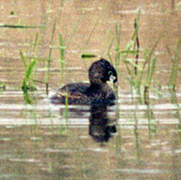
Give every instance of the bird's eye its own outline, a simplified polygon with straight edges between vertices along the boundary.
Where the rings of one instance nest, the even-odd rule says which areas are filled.
[[[109,76],[113,75],[113,73],[114,72],[110,71],[108,73]]]

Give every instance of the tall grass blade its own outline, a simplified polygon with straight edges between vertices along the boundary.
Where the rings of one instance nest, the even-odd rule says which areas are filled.
[[[98,57],[96,55],[92,54],[83,54],[82,53],[81,58],[85,59],[86,58],[93,58]]]
[[[25,76],[22,84],[22,88],[23,92],[26,92],[30,90],[31,91],[35,90],[36,89],[31,80],[31,77],[35,66],[37,62],[36,59],[33,59],[32,61],[26,69]]]
[[[62,35],[60,33],[59,35],[59,61],[61,72],[60,82],[62,82],[64,72],[65,64],[65,52],[66,48],[64,44]]]
[[[132,41],[136,41],[137,36],[138,34],[140,22],[141,11],[139,8],[138,14],[135,20],[134,26],[135,28],[131,38]]]
[[[156,60],[157,60],[154,56],[151,61],[151,63],[148,67],[148,75],[147,73],[146,84],[145,82],[146,86],[150,87],[150,86],[152,79],[155,69]]]
[[[172,59],[172,64],[170,76],[169,81],[169,87],[174,90],[175,90],[176,86],[176,82],[177,76],[179,65],[180,56],[181,48],[181,35],[179,39],[180,40],[178,40],[174,56]]]
[[[117,25],[116,24],[115,31],[115,39],[116,37],[115,41],[116,39],[115,55],[115,65],[117,73],[119,74],[119,66],[121,58],[120,48],[120,44],[121,38],[120,40],[121,27]]]
[[[68,105],[69,107],[69,101],[68,103],[69,99],[69,96],[68,89],[66,90],[65,103],[65,116],[66,124],[66,128],[68,128],[68,124],[69,112]]]
[[[27,64],[26,59],[22,51],[20,49],[20,54],[19,52],[20,55],[20,59],[22,60],[25,70],[27,68]]]
[[[115,38],[114,36],[113,36],[108,47],[107,54],[111,62],[112,64],[113,62],[111,55],[111,51]]]
[[[16,28],[23,29],[27,29],[31,28],[29,29],[34,28],[32,29],[37,28],[44,28],[44,26],[30,26],[26,25],[28,26],[24,25],[12,25],[4,24],[0,24],[0,28],[13,28],[18,29]]]
[[[138,29],[139,25],[138,22],[139,24],[140,15],[137,16],[139,17],[135,20],[134,29],[135,27],[136,37],[135,41],[134,50],[135,48],[137,52],[135,58],[135,64],[138,65],[139,53],[140,44],[138,34]],[[137,75],[137,67],[136,65],[134,69],[135,71],[135,75]]]
[[[156,61],[157,60],[154,56],[151,61],[151,65],[149,62],[147,77],[146,76],[146,81],[144,87],[144,103],[148,105],[149,103],[149,93],[152,79],[154,71],[155,71],[155,67]]]
[[[35,56],[38,48],[39,35],[40,34],[36,33],[35,39],[33,43],[33,53]]]
[[[6,89],[6,85],[4,83],[0,82],[0,92],[7,90]]]
[[[65,50],[66,46],[65,48],[63,41],[63,38],[61,34],[59,34],[59,51],[60,59],[59,57],[61,69],[63,71],[64,70],[65,62]]]
[[[56,20],[53,25],[52,33],[50,43],[50,47],[48,57],[47,63],[46,67],[47,69],[45,77],[46,90],[46,94],[50,93],[49,92],[49,83],[50,69],[52,58],[51,60],[52,52],[52,47],[51,47],[53,44],[54,38],[56,27]]]

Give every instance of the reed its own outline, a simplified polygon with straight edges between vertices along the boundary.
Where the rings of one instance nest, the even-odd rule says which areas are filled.
[[[107,50],[107,57],[108,55],[110,61],[113,62],[113,58],[116,70],[119,76],[120,72],[119,71],[121,61],[125,66],[128,74],[125,78],[127,79],[131,87],[135,90],[138,95],[140,95],[140,101],[146,104],[149,104],[149,93],[152,85],[152,81],[155,70],[157,60],[154,54],[155,51],[157,46],[160,41],[162,34],[159,37],[155,42],[153,46],[150,50],[146,50],[140,51],[140,42],[138,34],[139,34],[140,23],[141,11],[139,10],[138,14],[134,22],[134,30],[132,34],[131,39],[123,50],[120,49],[121,35],[121,26],[116,24],[115,28],[115,32],[113,37],[111,40]],[[94,54],[82,54],[82,58],[93,58],[98,56]],[[144,58],[144,62],[143,63],[139,63],[140,52],[141,53],[142,53]],[[114,46],[114,58],[111,51],[113,46]],[[176,77],[173,74],[172,77]],[[174,82],[173,79],[172,82]]]
[[[135,19],[134,27],[135,29],[135,41],[133,42],[135,42],[134,46],[134,50],[135,48],[137,52],[135,56],[135,65],[137,66],[134,67],[135,75],[137,75],[137,67],[138,63],[139,55],[140,44],[138,34],[138,30],[140,19],[140,13],[138,17],[136,18],[138,19]]]
[[[24,66],[25,72],[23,80],[21,86],[22,91],[23,91],[25,103],[26,102],[30,104],[33,102],[32,95],[28,92],[32,92],[36,90],[38,90],[37,89],[34,83],[37,80],[34,80],[34,74],[38,60],[36,57],[36,53],[38,48],[38,38],[39,40],[38,32],[35,37],[35,39],[32,46],[33,53],[33,57],[29,57],[24,53],[21,51],[19,52],[20,58]]]
[[[139,79],[140,74],[138,73],[139,69],[141,72],[141,64],[140,66],[138,65],[139,51],[140,46],[139,42],[138,33],[140,21],[140,15],[141,14],[140,10],[134,23],[134,29],[133,33],[131,37],[131,40],[127,43],[126,47],[122,50],[120,48],[120,29],[117,25],[115,28],[115,38],[116,42],[115,49],[115,62],[116,68],[118,71],[119,74],[119,66],[121,61],[125,66],[128,74],[128,77],[125,78],[129,81],[129,82],[132,88],[133,86],[139,93],[140,85],[140,81],[139,83],[140,77]],[[134,60],[135,58],[135,62]]]
[[[148,63],[147,71],[146,80],[144,83],[144,102],[145,104],[149,104],[149,93],[151,85],[153,75],[155,71],[155,67],[156,61],[157,60],[154,56],[151,60],[152,61]]]
[[[35,69],[36,65],[38,61],[38,58],[37,60],[36,55],[38,47],[38,43],[39,37],[37,32],[34,40],[32,46],[33,57],[31,57],[25,56],[23,52],[21,51],[19,52],[20,58],[23,63],[25,70],[25,76],[24,76],[21,88],[22,88],[23,92],[26,92],[36,90],[36,87],[34,86],[33,79],[33,73]]]
[[[83,54],[82,53],[81,58],[85,59],[86,58],[91,58],[98,57],[96,55],[92,54]]]
[[[113,36],[111,39],[110,43],[107,50],[107,55],[111,62],[112,64],[113,62],[113,60],[111,54],[112,54],[111,51],[114,41],[115,37]]]
[[[37,63],[37,61],[38,60],[34,59],[30,62],[31,63],[27,65],[26,63],[25,68],[25,74],[21,87],[22,90],[24,95],[24,99],[26,103],[31,104],[32,104],[33,100],[31,94],[28,93],[36,90],[37,90],[32,80],[33,79],[32,77],[34,70],[34,69]],[[23,58],[24,56],[22,52],[21,52],[19,53],[21,54],[20,57]],[[23,59],[22,60],[23,62]]]
[[[8,28],[21,29],[38,29],[36,28],[40,29],[38,28],[44,28],[44,26],[35,26],[21,25],[16,25],[4,24],[0,24],[0,28]]]
[[[45,79],[46,93],[48,96],[49,92],[49,80],[50,76],[49,78],[50,74],[50,70],[52,59],[51,55],[52,57],[52,48],[54,40],[55,33],[56,29],[56,20],[55,20],[53,25],[51,37],[50,44],[49,52],[48,54],[48,58],[46,66],[47,72],[46,70]]]
[[[62,82],[64,73],[65,63],[65,52],[66,48],[64,44],[62,35],[60,33],[59,36],[59,61],[61,74],[60,75],[60,82]]]
[[[116,40],[116,57],[115,61],[117,62],[115,66],[119,66],[120,60],[126,67],[126,68],[128,75],[126,78],[129,81],[131,88],[135,89],[136,93],[141,96],[140,97],[140,101],[145,103],[146,104],[150,103],[149,102],[149,93],[151,86],[152,80],[155,70],[156,63],[157,59],[154,55],[155,50],[162,36],[161,34],[159,38],[158,38],[151,49],[149,50],[145,50],[142,52],[144,55],[144,60],[143,64],[139,63],[140,49],[140,43],[138,33],[139,35],[140,18],[141,12],[139,11],[134,23],[134,30],[130,40],[124,50],[120,50],[118,46],[119,46],[120,39],[119,34],[117,29],[116,32],[116,36],[115,34]]]
[[[68,90],[66,91],[65,104],[65,119],[68,119],[68,96],[69,98]]]
[[[36,88],[33,83],[32,78],[33,72],[35,67],[37,63],[37,60],[36,59],[32,59],[32,60],[29,65],[26,65],[25,75],[23,80],[21,88],[22,88],[23,92],[26,92],[36,90]]]
[[[142,143],[140,143],[140,139],[138,131],[138,126],[136,123],[134,129],[135,144],[136,153],[137,161],[140,162],[141,161],[141,157],[142,151],[140,144]]]
[[[121,57],[120,46],[120,42],[121,40],[120,35],[121,27],[117,25],[115,27],[115,38],[116,42],[115,47],[115,65],[117,73],[119,74],[119,66]]]
[[[69,112],[69,102],[68,101],[69,97],[68,88],[66,91],[65,104],[65,112],[64,116],[66,121],[66,128],[68,128],[68,124]]]
[[[154,113],[149,103],[147,106],[146,112],[145,110],[145,115],[148,121],[148,128],[149,138],[151,138],[151,134],[155,134],[157,130],[157,123],[155,119]]]
[[[119,102],[116,107],[116,112],[115,110],[116,114],[115,116],[116,120],[116,124],[117,134],[115,138],[114,147],[115,145],[115,151],[119,154],[121,152],[122,144],[122,137],[121,124],[120,126],[118,120],[120,119],[120,115]],[[117,92],[116,94],[118,94]]]
[[[0,92],[7,90],[6,89],[6,85],[4,83],[0,82]]]
[[[169,79],[169,81],[168,85],[170,89],[175,90],[176,88],[176,84],[177,76],[179,68],[180,53],[181,47],[181,36],[180,36],[176,46],[176,49],[174,50],[174,54],[172,55],[170,50],[169,49],[168,47],[167,49],[171,57],[171,63],[172,63],[171,67],[171,71]]]
[[[179,122],[177,126],[178,130],[179,140],[181,143],[181,125],[180,110],[179,112],[180,107],[179,103],[177,99],[176,91],[176,87],[177,83],[176,83],[178,75],[179,67],[180,54],[181,46],[181,36],[180,36],[177,42],[176,47],[173,51],[173,54],[171,51],[167,46],[168,55],[169,54],[171,58],[171,63],[172,63],[171,67],[171,71],[168,84],[170,95],[171,103],[175,105],[176,107],[176,109],[174,115],[175,118],[178,119]]]
[[[35,38],[33,42],[32,47],[33,56],[36,56],[39,45],[39,33],[36,33]]]

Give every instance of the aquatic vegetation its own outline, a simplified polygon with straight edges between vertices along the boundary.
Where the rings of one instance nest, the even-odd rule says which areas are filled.
[[[4,91],[6,89],[6,85],[4,83],[0,82],[0,92]]]
[[[98,57],[96,55],[92,54],[83,54],[82,53],[81,58],[85,59],[86,58],[91,58]]]
[[[178,41],[175,49],[172,51],[174,51],[173,53],[175,54],[172,54],[170,49],[167,46],[167,50],[169,54],[171,57],[171,63],[172,63],[171,67],[171,71],[168,85],[170,89],[175,90],[176,88],[176,84],[177,76],[179,69],[180,52],[181,50],[181,34],[180,37]]]
[[[25,102],[29,103],[30,105],[33,101],[33,99],[32,94],[28,93],[31,92],[38,90],[37,89],[34,83],[36,80],[34,78],[34,74],[36,67],[37,64],[39,60],[40,59],[36,58],[36,54],[38,46],[38,34],[36,34],[35,39],[33,43],[32,48],[33,55],[34,56],[30,57],[26,55],[25,54],[25,53],[20,50],[19,54],[20,56],[20,58],[24,66],[25,72],[23,80],[21,86],[21,88],[24,94],[24,98]]]
[[[142,50],[144,61],[143,63],[139,63],[140,51],[140,47],[139,36],[138,36],[140,20],[141,11],[140,10],[134,23],[134,30],[131,39],[124,50],[120,50],[119,46],[120,40],[120,34],[117,27],[116,26],[116,31],[115,35],[117,40],[116,45],[115,52],[116,50],[116,56],[115,63],[119,70],[120,61],[121,62],[126,66],[126,68],[128,75],[126,78],[130,84],[131,88],[133,88],[136,92],[136,93],[140,95],[140,101],[146,104],[149,104],[149,91],[151,87],[152,78],[154,73],[157,58],[154,55],[155,50],[161,38],[161,35],[159,38],[155,43],[153,47],[149,50]]]
[[[160,36],[155,42],[152,48],[148,49],[141,49],[139,37],[141,10],[139,10],[136,18],[135,18],[133,26],[134,28],[131,38],[124,49],[120,49],[121,39],[121,26],[117,24],[115,27],[115,32],[111,39],[109,37],[109,45],[107,41],[103,44],[108,44],[107,51],[104,50],[112,63],[115,64],[115,68],[120,76],[120,66],[124,65],[127,71],[127,74],[121,76],[129,82],[131,89],[135,91],[140,97],[140,102],[146,104],[150,104],[149,97],[150,91],[158,92],[161,94],[160,90],[152,86],[155,81],[153,81],[153,78],[157,61],[157,59],[155,55],[155,51],[160,40],[162,36],[162,33]],[[50,93],[49,92],[49,87],[50,71],[52,60],[53,46],[56,34],[56,19],[53,25],[49,46],[48,58],[46,60],[46,70],[44,82],[32,78],[34,70],[36,69],[37,62],[41,60],[41,58],[36,56],[38,40],[38,35],[37,33],[32,51],[35,55],[32,57],[28,57],[30,60],[28,64],[26,58],[25,53],[20,51],[20,56],[25,68],[25,75],[22,84],[22,88],[23,92],[27,92],[31,91],[36,90],[35,82],[39,82],[45,84],[46,88],[46,94]],[[72,35],[68,38],[64,38],[62,34],[58,34],[59,66],[60,64],[60,84],[62,81],[64,76],[66,57],[66,50],[75,34],[80,24],[81,18],[79,20],[76,24],[72,31]],[[169,82],[169,87],[175,89],[177,73],[179,69],[178,63],[179,57],[180,40],[179,39],[174,55],[168,47],[168,51],[172,56],[172,65],[170,77]],[[84,59],[99,57],[98,55],[87,53],[83,53],[81,57]],[[114,89],[117,93],[118,96],[118,86],[114,85]],[[143,62],[140,62],[140,57],[143,57]],[[95,27],[91,30],[93,31]],[[28,28],[29,26],[25,27]]]
[[[66,48],[64,44],[62,34],[59,34],[59,61],[61,74],[60,75],[60,82],[62,82],[63,77],[64,73],[65,63],[65,52]]]
[[[25,57],[22,51],[20,51],[20,56],[22,61],[24,65],[25,71],[25,75],[22,83],[21,88],[24,94],[24,99],[26,102],[31,104],[32,102],[32,98],[30,94],[29,93],[30,91],[34,91],[37,90],[34,84],[32,76],[33,76],[33,74],[35,67],[37,63],[37,59],[31,59],[28,65]]]
[[[107,52],[107,54],[111,62],[115,61],[114,62],[117,73],[120,74],[120,63],[123,63],[125,66],[128,74],[125,78],[127,79],[130,85],[130,87],[134,89],[140,96],[140,101],[146,104],[150,103],[149,102],[149,91],[151,87],[152,78],[154,73],[156,62],[156,58],[154,55],[155,50],[159,42],[161,37],[157,40],[156,41],[153,47],[149,50],[143,50],[144,63],[139,63],[140,52],[140,48],[139,35],[138,37],[139,30],[141,11],[139,10],[138,14],[134,22],[134,30],[132,34],[131,39],[127,44],[124,50],[120,49],[121,35],[121,26],[116,24],[115,29],[115,33],[113,37],[110,42]],[[97,56],[93,54],[82,54],[82,58],[93,58]],[[115,50],[114,59],[111,52],[113,45]]]
[[[46,92],[47,95],[49,92],[49,83],[50,69],[52,60],[51,55],[52,57],[52,48],[54,40],[55,33],[56,29],[56,20],[55,20],[53,25],[51,37],[49,50],[47,63],[46,66],[47,72],[46,70],[45,78]]]
[[[180,51],[181,49],[181,35],[177,42],[176,47],[173,51],[169,50],[171,49],[167,47],[167,50],[171,58],[171,64],[172,62],[171,69],[168,85],[170,94],[171,103],[173,103],[177,108],[177,109],[174,114],[175,118],[179,120],[180,123],[177,125],[178,129],[179,140],[181,141],[181,128],[180,113],[179,109],[180,109],[179,103],[177,102],[176,87],[178,85],[177,81],[179,70]]]
[[[66,127],[68,127],[68,120],[69,114],[69,110],[68,107],[69,109],[69,104],[68,99],[69,101],[69,96],[68,89],[66,90],[65,103],[65,111],[64,116],[66,120]]]
[[[155,43],[151,50],[149,50],[145,51],[144,55],[145,61],[143,65],[143,69],[146,68],[146,72],[145,74],[143,70],[141,73],[141,78],[142,80],[144,75],[145,77],[145,79],[143,87],[144,91],[143,95],[144,99],[145,100],[143,100],[145,104],[149,104],[149,92],[151,88],[151,86],[153,75],[155,71],[155,67],[157,59],[156,58],[154,55],[154,52],[156,48],[158,43],[159,43],[161,36]],[[146,77],[145,75],[146,73]]]
[[[18,25],[20,24],[16,25],[4,24],[0,24],[0,28],[9,28],[22,29],[29,29],[34,28],[32,29],[37,28],[44,28],[44,26],[36,26],[22,25]]]
[[[33,84],[32,77],[33,71],[36,65],[37,61],[36,59],[32,59],[30,63],[27,65],[26,61],[22,52],[20,50],[20,56],[24,64],[25,70],[25,74],[22,84],[21,89],[22,87],[23,92],[31,91],[36,90],[36,88]]]

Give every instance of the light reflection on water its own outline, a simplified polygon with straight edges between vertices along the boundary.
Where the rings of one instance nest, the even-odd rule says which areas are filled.
[[[16,103],[10,103],[17,98],[23,99],[23,94],[19,91],[11,91],[2,92],[0,96],[3,100],[0,106],[0,162],[3,161],[5,167],[11,167],[14,174],[9,173],[4,169],[0,170],[1,174],[0,178],[16,178],[20,179],[30,176],[28,170],[31,166],[31,172],[36,173],[32,178],[38,179],[43,177],[47,172],[49,175],[56,174],[56,177],[76,177],[81,178],[81,174],[76,174],[77,171],[81,171],[85,174],[90,171],[94,174],[90,178],[103,176],[115,179],[118,176],[130,177],[130,179],[135,179],[135,176],[142,177],[148,179],[152,178],[161,179],[165,179],[168,175],[175,174],[179,177],[181,159],[180,160],[181,146],[179,129],[180,121],[175,114],[180,111],[181,104],[180,101],[180,92],[177,93],[178,97],[177,104],[171,104],[163,100],[168,98],[167,94],[162,98],[162,104],[155,103],[149,106],[138,104],[130,104],[131,99],[139,97],[126,93],[120,94],[119,99],[116,105],[109,107],[97,107],[69,105],[68,118],[67,120],[64,115],[65,109],[65,105],[51,105],[43,90],[37,95],[42,97],[33,105],[24,104],[23,101]],[[150,120],[146,115],[148,108],[153,115]],[[23,167],[24,169],[23,173],[19,170]],[[12,101],[6,101],[12,97]],[[61,176],[56,172],[61,172]]]
[[[127,93],[119,94],[119,99],[116,105],[109,107],[95,107],[75,105],[69,105],[68,118],[67,120],[64,115],[65,109],[65,105],[52,105],[42,89],[38,94],[41,98],[34,105],[25,104],[21,101],[15,104],[16,98],[22,100],[23,94],[19,91],[5,91],[1,93],[0,97],[3,101],[0,105],[0,125],[1,131],[0,135],[1,149],[0,154],[1,156],[0,161],[5,161],[6,166],[11,166],[15,169],[14,165],[18,168],[19,164],[22,166],[26,163],[33,167],[35,163],[37,168],[44,172],[54,173],[53,169],[50,171],[47,159],[43,157],[46,153],[49,156],[64,156],[66,163],[61,164],[61,167],[50,165],[56,169],[60,169],[72,171],[81,168],[81,165],[75,165],[75,162],[71,162],[70,158],[75,158],[77,162],[81,162],[92,161],[93,164],[87,163],[86,169],[94,171],[94,163],[97,168],[101,165],[95,161],[98,157],[107,164],[106,156],[114,167],[109,167],[108,171],[115,176],[120,173],[125,175],[134,176],[134,174],[148,176],[164,176],[171,173],[170,168],[170,163],[169,159],[179,155],[181,151],[179,140],[173,144],[173,140],[180,137],[179,132],[180,119],[176,115],[180,114],[180,93],[177,91],[178,100],[176,105],[163,100],[171,97],[166,92],[162,98],[161,104],[155,103],[154,95],[150,96],[154,103],[148,106],[140,104],[130,104],[131,100],[140,97]],[[116,165],[119,158],[124,162],[129,162],[124,165]],[[149,119],[146,115],[148,109],[154,115]],[[59,158],[50,159],[51,163],[56,163]],[[88,153],[93,159],[86,158],[86,160],[80,157],[87,157]],[[129,164],[135,161],[135,167]],[[13,101],[7,101],[10,97]],[[34,155],[38,153],[38,159]],[[157,160],[157,164],[155,164],[155,157]],[[119,153],[114,154],[114,150]],[[120,152],[120,157],[116,159]],[[163,165],[163,161],[168,165]],[[103,171],[105,175],[108,173]],[[29,149],[31,146],[31,153]],[[23,156],[20,155],[23,152]]]
[[[8,103],[5,99],[13,98],[22,97],[22,91],[6,91],[0,95],[0,99],[4,100],[5,104],[1,103],[0,106],[0,114],[1,118],[0,125],[34,125],[38,124],[45,125],[64,125],[67,123],[72,127],[81,126],[81,127],[89,125],[89,119],[91,114],[90,111],[91,107],[84,105],[68,105],[69,111],[69,117],[67,121],[64,116],[65,106],[63,105],[54,105],[50,104],[49,98],[47,98],[45,94],[39,93],[42,99],[38,103],[34,105],[18,103]],[[132,101],[132,98],[138,98],[138,96],[134,96],[130,94],[120,94],[117,102],[118,104],[107,108],[106,110],[108,117],[112,117],[116,116],[116,108],[119,113],[120,117],[116,117],[118,125],[123,125],[124,128],[133,127],[135,124],[135,112],[138,119],[136,124],[139,126],[145,126],[150,123],[145,115],[148,110],[152,112],[155,116],[152,120],[156,123],[163,124],[161,125],[168,124],[179,124],[180,120],[174,116],[176,113],[180,114],[181,105],[180,103],[174,104],[168,103],[156,104],[148,105],[150,106],[139,104],[130,104],[130,101]],[[32,117],[26,117],[19,115],[23,112],[27,112],[36,114],[36,118]],[[180,94],[179,92],[175,95],[180,99]],[[155,96],[152,95],[151,98]]]

